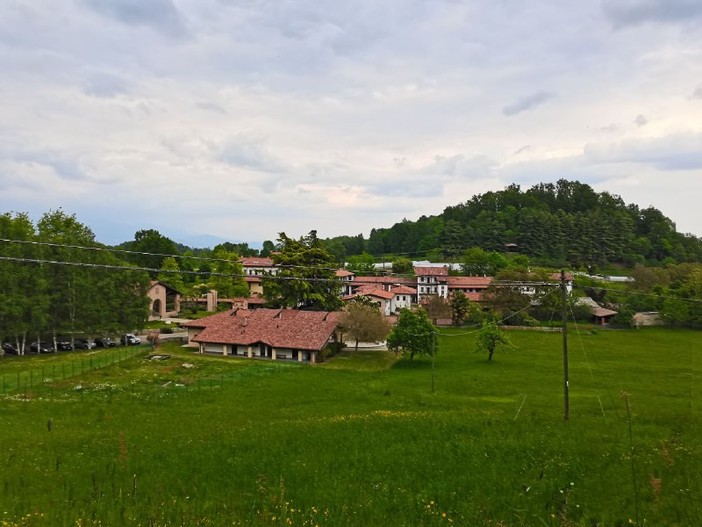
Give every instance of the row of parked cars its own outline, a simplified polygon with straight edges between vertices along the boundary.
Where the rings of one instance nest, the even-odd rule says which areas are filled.
[[[101,337],[93,339],[83,338],[74,338],[72,341],[68,338],[60,337],[56,339],[56,350],[54,347],[53,339],[41,343],[35,342],[30,343],[25,349],[25,353],[50,353],[56,351],[87,350],[95,348],[108,348],[117,346],[118,342],[108,337]],[[121,336],[118,343],[127,346],[141,344],[141,339],[133,334],[129,333]],[[14,343],[6,342],[2,344],[2,351],[6,354],[19,354],[19,351]]]

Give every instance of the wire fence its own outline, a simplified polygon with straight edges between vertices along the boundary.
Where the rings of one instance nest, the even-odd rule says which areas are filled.
[[[52,363],[39,366],[33,361],[27,361],[27,368],[0,374],[0,394],[6,395],[21,392],[25,393],[38,386],[47,385],[63,380],[75,377],[91,371],[106,367],[143,353],[145,349],[142,345],[132,347],[120,347],[82,354],[72,354]]]

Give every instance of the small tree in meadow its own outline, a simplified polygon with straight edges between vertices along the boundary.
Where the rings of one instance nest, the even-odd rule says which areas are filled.
[[[492,361],[494,352],[499,349],[508,349],[513,347],[513,346],[503,330],[500,329],[494,321],[484,321],[477,335],[477,351],[487,351],[488,355],[488,361]]]
[[[370,304],[362,301],[356,302],[351,301],[347,305],[340,321],[340,326],[350,335],[355,339],[355,349],[357,352],[359,342],[371,342],[384,340],[390,330],[390,324],[379,310],[376,303],[372,302]]]
[[[437,345],[434,335],[435,329],[427,313],[424,309],[420,308],[414,312],[408,309],[402,309],[397,323],[392,330],[387,340],[389,349],[396,352],[409,352],[411,360],[415,354],[425,354],[430,355],[435,353]]]

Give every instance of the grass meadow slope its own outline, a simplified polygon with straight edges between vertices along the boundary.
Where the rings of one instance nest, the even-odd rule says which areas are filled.
[[[442,329],[433,377],[430,358],[400,359],[387,352],[351,352],[315,366],[200,356],[174,346],[160,348],[169,360],[145,361],[146,349],[138,355],[63,354],[40,357],[7,357],[0,359],[0,526],[202,526],[254,525],[307,526],[548,526],[697,525],[702,517],[702,333],[656,329],[636,331],[570,331],[570,420],[563,420],[563,364],[560,333],[511,331],[514,349],[489,361],[475,350],[474,334],[467,330]]]

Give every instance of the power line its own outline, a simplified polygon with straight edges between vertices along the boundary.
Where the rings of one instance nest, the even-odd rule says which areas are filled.
[[[43,259],[0,256],[0,261],[9,261],[21,263],[60,265],[98,269],[103,269],[127,271],[142,271],[156,273],[186,274],[200,276],[217,276],[231,278],[246,278],[251,276],[245,274],[182,270],[160,269],[144,267],[90,263],[86,262],[78,262],[60,261]],[[257,274],[257,277],[280,281],[299,281],[312,282],[341,283],[337,278],[324,278],[268,275],[262,276]]]
[[[0,256],[0,260],[30,263],[61,265],[119,270],[145,271],[152,273],[167,273],[200,276],[215,276],[237,278],[246,278],[250,276],[264,277],[271,279],[285,281],[293,280],[313,282],[334,282],[335,279],[295,277],[289,277],[274,275],[248,275],[244,273],[224,273],[213,271],[179,270],[133,266],[127,266],[81,262],[71,262],[45,259],[12,257]],[[227,263],[240,263],[227,259],[208,257],[145,252],[120,249],[31,240],[24,240],[0,238],[0,242],[37,246],[42,246],[99,252],[118,253],[147,256],[168,257]],[[690,298],[616,289],[594,286],[580,286],[574,284],[574,288],[584,290],[588,288],[597,291],[612,292],[629,296],[638,295],[661,299],[672,299],[695,303],[701,303],[702,299]],[[559,287],[559,282],[539,281],[493,280],[489,286],[509,288],[547,287]],[[320,271],[337,271],[337,268],[287,265],[278,265],[277,269],[302,269]],[[415,275],[403,274],[392,275],[398,279],[409,278],[415,278]]]
[[[76,249],[89,251],[115,253],[150,256],[168,257],[209,261],[231,262],[232,260],[207,257],[161,253],[154,253],[113,248],[96,246],[85,246],[61,243],[39,241],[33,240],[21,240],[0,238],[0,242],[39,246],[44,246],[60,248]]]
[[[166,258],[171,257],[176,259],[189,260],[197,260],[207,262],[242,263],[239,261],[223,258],[219,258],[189,255],[147,252],[96,246],[86,246],[62,243],[40,241],[34,240],[23,240],[0,238],[0,242],[37,246],[84,250],[97,252],[118,253],[132,255],[161,257]],[[280,263],[277,267],[281,269],[309,269],[333,271],[339,270],[337,268],[289,265]],[[266,257],[258,256],[249,258],[268,258]]]

